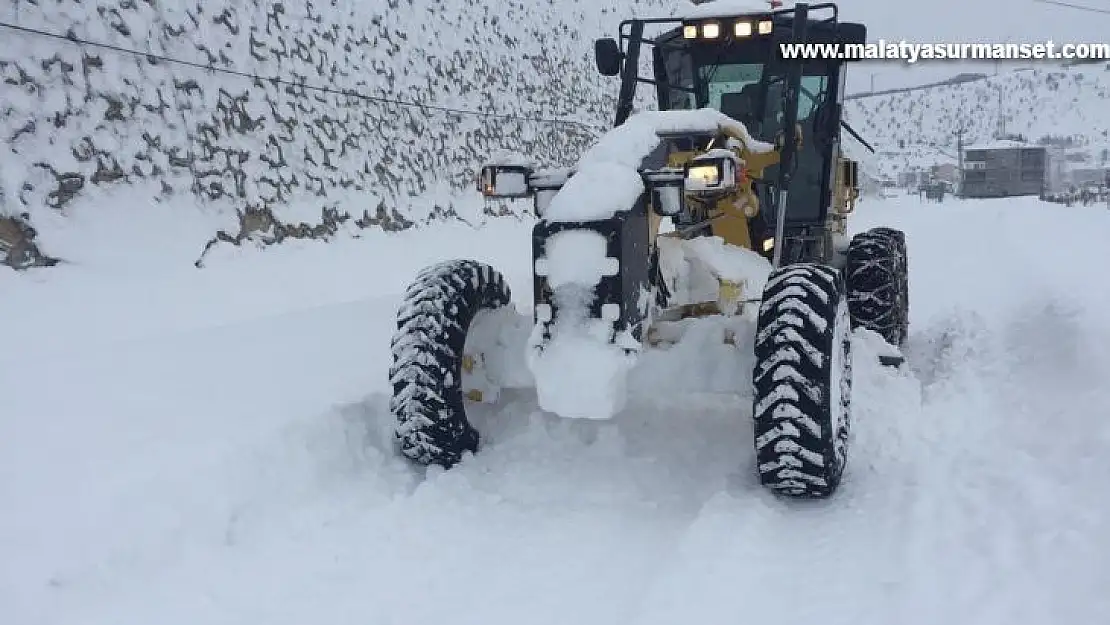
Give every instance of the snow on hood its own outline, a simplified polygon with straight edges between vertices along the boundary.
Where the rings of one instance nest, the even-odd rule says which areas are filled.
[[[552,200],[543,218],[552,222],[583,221],[605,219],[632,206],[645,190],[639,171],[642,162],[660,143],[659,135],[668,133],[730,131],[741,137],[751,151],[763,153],[773,150],[773,145],[754,139],[742,123],[714,109],[705,108],[694,110],[664,111],[646,111],[632,116],[622,125],[608,132],[580,158],[576,173]]]

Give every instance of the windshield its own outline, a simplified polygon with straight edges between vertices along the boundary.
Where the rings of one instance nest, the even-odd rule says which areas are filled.
[[[767,86],[760,85],[764,78],[764,66],[760,64],[723,64],[699,68],[699,83],[704,86],[699,98],[702,105],[715,109],[745,124],[752,133],[768,141],[781,129],[784,116],[781,106],[782,88],[782,76],[769,77]],[[827,78],[823,75],[810,75],[802,78],[801,91],[798,101],[797,116],[798,122],[811,118],[825,96]],[[766,111],[759,111],[761,88],[767,90]]]
[[[803,123],[806,119],[811,119],[820,106],[826,99],[826,86],[828,79],[822,75],[804,75],[801,79],[800,89],[798,91],[798,123]],[[764,120],[765,123],[774,123],[777,128],[783,128],[784,115],[781,106],[783,99],[783,77],[774,77],[768,86],[767,100],[771,105]]]
[[[745,124],[753,133],[757,130],[754,126],[758,118],[759,87],[763,76],[763,64],[723,64],[719,65],[701,67],[699,73],[700,84],[704,85],[704,95],[700,98],[704,105],[717,110]]]
[[[812,123],[807,127],[807,121],[812,121],[827,98],[827,77],[823,75],[806,75],[801,78],[797,108],[797,122],[803,126],[804,132],[808,135],[812,130]],[[783,93],[783,77],[777,76],[770,80],[768,87],[767,110],[762,120],[763,124],[777,132],[782,130],[785,115],[781,105]]]

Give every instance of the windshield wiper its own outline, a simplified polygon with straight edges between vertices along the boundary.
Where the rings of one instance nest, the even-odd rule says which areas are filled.
[[[872,153],[875,153],[875,149],[855,130],[845,121],[841,120],[841,125],[849,134],[863,145],[867,149]]]

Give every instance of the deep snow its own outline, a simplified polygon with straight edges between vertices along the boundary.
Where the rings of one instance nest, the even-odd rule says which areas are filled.
[[[505,270],[522,310],[530,303],[530,223],[501,221],[474,233],[464,226],[220,254],[201,271],[89,252],[92,262],[21,275],[0,272],[0,313],[5,329],[0,371],[0,622],[24,625],[288,623],[668,624],[691,622],[1031,625],[1110,621],[1110,527],[1105,480],[1110,471],[1110,338],[1106,207],[1068,208],[1025,200],[924,204],[913,197],[859,206],[853,229],[884,223],[905,227],[912,255],[910,367],[899,373],[877,366],[867,337],[857,337],[854,435],[845,483],[833,501],[805,504],[781,501],[761,491],[754,476],[748,402],[726,391],[745,392],[751,342],[729,347],[712,324],[695,324],[669,353],[648,353],[631,382],[629,407],[610,422],[563,420],[537,413],[534,393],[506,392],[503,406],[477,416],[486,448],[451,472],[417,470],[391,453],[385,392],[393,316],[406,283],[426,264],[450,256],[473,256]]]

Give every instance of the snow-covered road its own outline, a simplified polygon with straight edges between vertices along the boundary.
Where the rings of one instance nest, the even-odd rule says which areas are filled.
[[[446,256],[473,256],[505,270],[521,307],[529,302],[529,223],[504,223],[475,233],[459,227],[219,257],[205,271],[72,266],[29,276],[0,275],[0,506],[0,622],[22,625],[429,624],[580,625],[779,622],[866,625],[1110,623],[1110,358],[1109,211],[1024,200],[931,204],[910,198],[861,205],[853,229],[886,223],[907,230],[911,269],[910,368],[897,373],[857,356],[855,432],[845,484],[834,500],[811,503],[783,502],[761,491],[753,474],[748,403],[714,395],[686,405],[661,383],[688,384],[691,371],[707,371],[706,353],[725,375],[749,376],[745,354],[680,344],[671,363],[649,363],[628,409],[611,422],[564,421],[537,413],[534,395],[518,394],[481,419],[484,451],[450,472],[418,470],[392,454],[385,378],[394,313],[404,287],[421,266]]]

